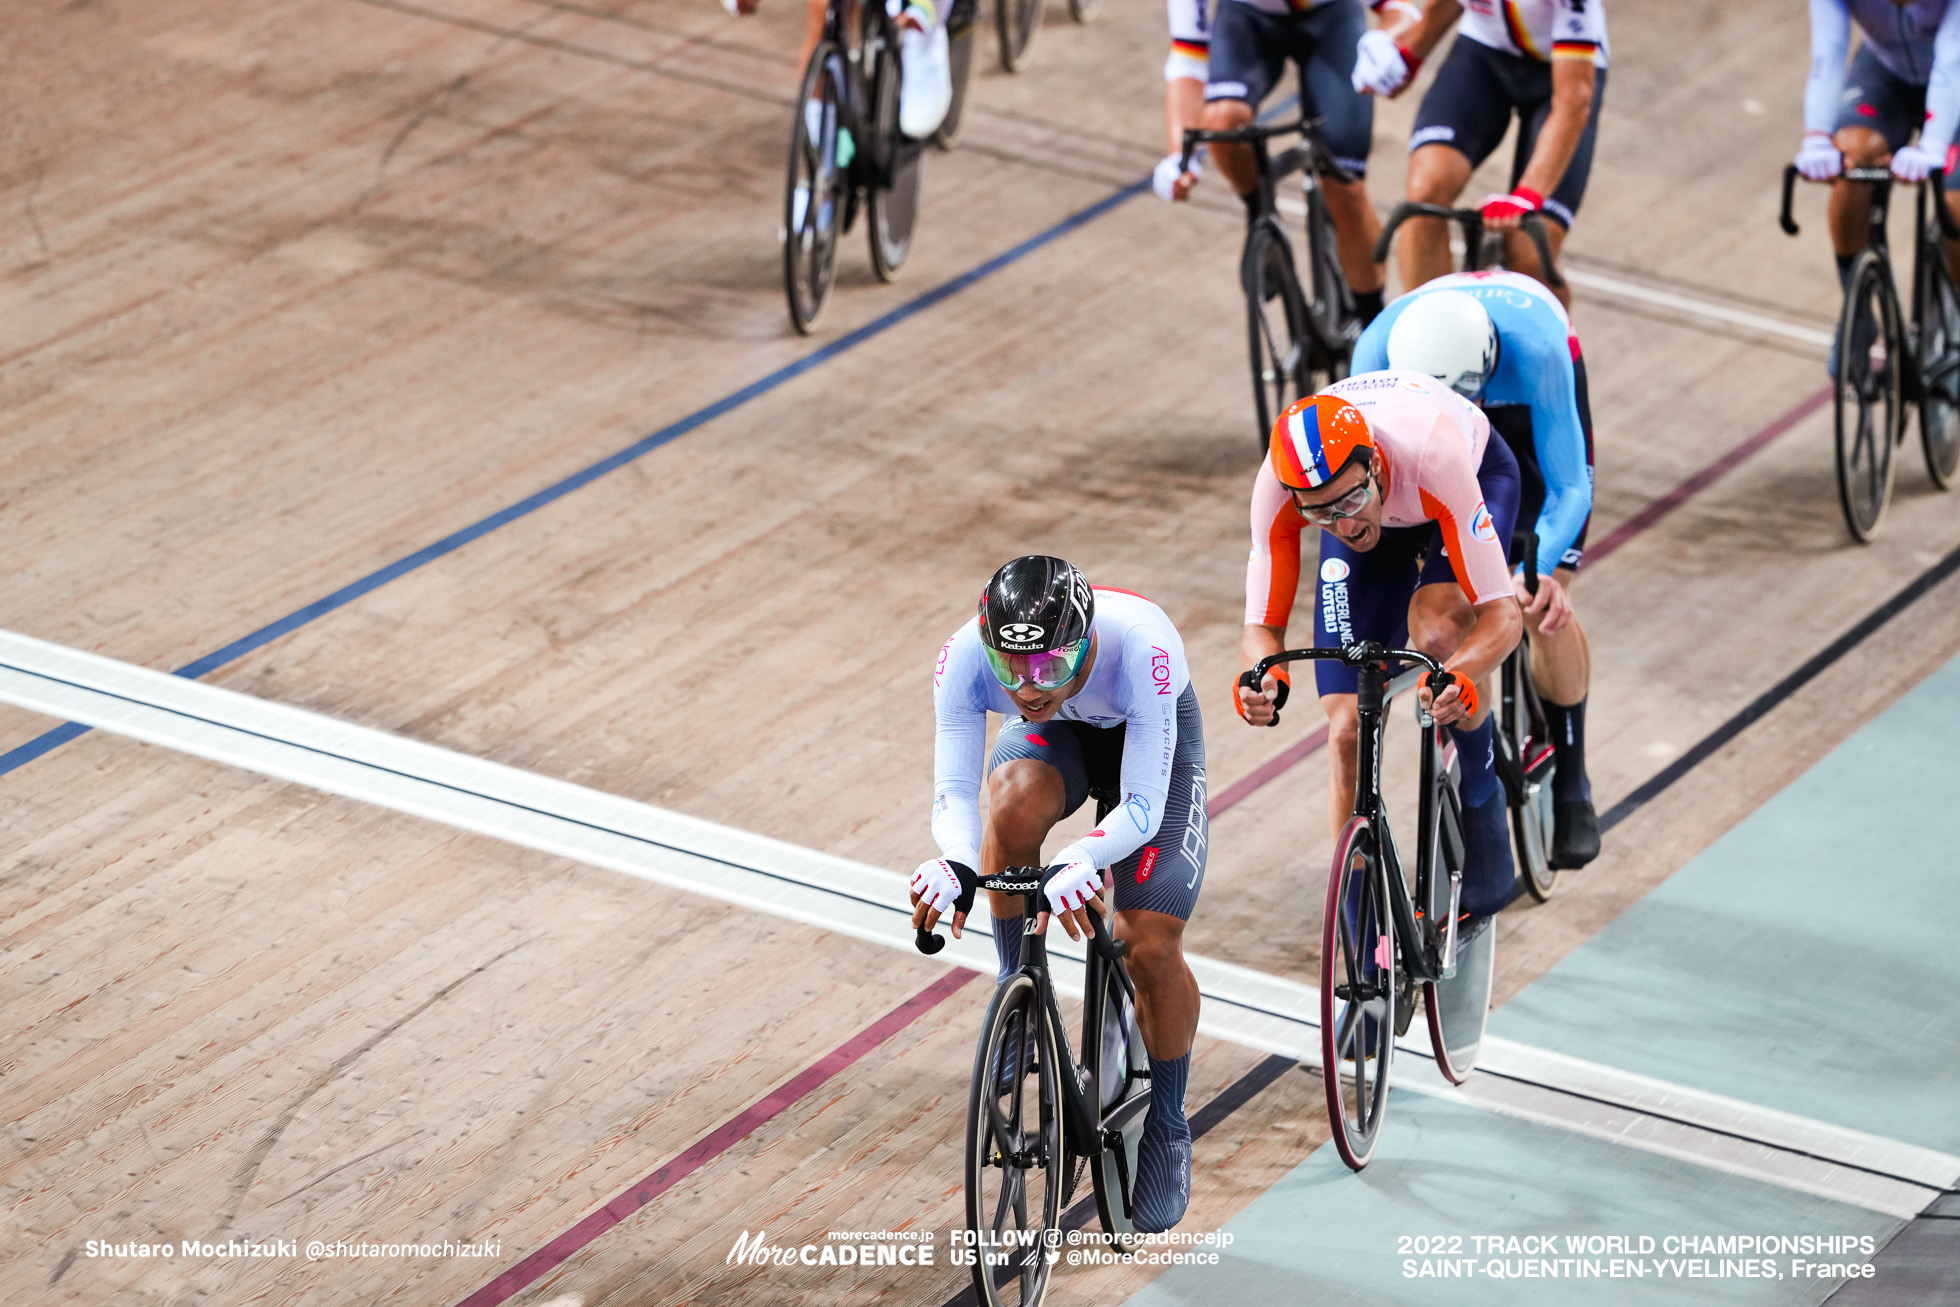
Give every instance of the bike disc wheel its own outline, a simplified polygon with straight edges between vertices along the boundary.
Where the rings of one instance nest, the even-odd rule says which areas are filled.
[[[813,331],[831,288],[837,242],[843,223],[844,202],[849,188],[848,168],[838,164],[844,84],[841,56],[835,45],[827,41],[818,44],[806,69],[796,103],[788,159],[783,235],[784,282],[791,319],[799,334]]]
[[[1140,1139],[1149,1108],[1148,1058],[1137,1017],[1135,1004],[1114,966],[1103,969],[1101,984],[1087,998],[1084,1009],[1083,1051],[1106,1146],[1113,1133],[1121,1149],[1105,1146],[1090,1167],[1098,1215],[1115,1251],[1128,1252],[1138,1246],[1134,1222],[1132,1193],[1137,1170]]]
[[[976,1294],[984,1307],[1036,1307],[1046,1290],[1049,1270],[1043,1232],[1059,1228],[1063,1158],[1056,1063],[1035,984],[1026,974],[1014,974],[999,986],[988,1012],[976,1056],[969,1107],[966,1158],[967,1229],[974,1233],[978,1261],[971,1269]]]
[[[971,72],[976,32],[979,20],[977,0],[956,0],[947,18],[952,96],[946,117],[931,138],[934,145],[943,151],[950,151],[956,147],[961,137],[964,105]]]
[[[1001,67],[1009,73],[1017,73],[1025,67],[1042,19],[1043,0],[995,0],[995,12]]]
[[[1254,225],[1247,241],[1242,268],[1242,284],[1247,300],[1249,349],[1257,428],[1257,446],[1262,454],[1266,451],[1273,422],[1290,404],[1307,393],[1307,311],[1294,268],[1291,247],[1278,225],[1262,221]]]
[[[1315,338],[1304,387],[1311,394],[1348,376],[1354,347],[1362,328],[1354,297],[1339,263],[1335,229],[1318,186],[1307,197],[1307,234],[1312,261],[1312,292],[1308,318]]]
[[[1515,761],[1522,788],[1511,808],[1514,841],[1526,889],[1538,903],[1548,901],[1556,890],[1559,872],[1551,863],[1555,825],[1555,808],[1552,784],[1556,766],[1555,752],[1547,736],[1547,727],[1529,680],[1529,646],[1521,644],[1503,673],[1513,688],[1503,725],[1507,748]]]
[[[1895,464],[1894,448],[1903,423],[1901,325],[1885,264],[1874,251],[1866,250],[1853,268],[1837,334],[1838,368],[1834,383],[1836,468],[1841,505],[1849,531],[1861,544],[1873,539],[1890,498]]]
[[[1322,1071],[1334,1141],[1344,1162],[1353,1170],[1363,1169],[1372,1154],[1385,1112],[1396,1012],[1397,943],[1386,898],[1385,878],[1373,828],[1364,817],[1351,818],[1337,842],[1324,913],[1320,976]]]
[[[1487,920],[1477,937],[1459,945],[1454,974],[1448,979],[1424,984],[1424,996],[1430,1040],[1438,1071],[1452,1084],[1462,1084],[1474,1068],[1487,1025],[1493,983],[1496,929],[1494,920]]]
[[[1942,266],[1929,270],[1922,299],[1919,338],[1922,372],[1919,424],[1928,473],[1936,488],[1950,490],[1960,469],[1960,295]]]
[[[870,129],[876,151],[872,182],[868,190],[870,252],[874,271],[883,283],[895,280],[910,250],[923,162],[922,143],[906,140],[899,131],[900,62],[896,45],[875,31],[867,33],[866,54],[874,71],[870,93],[874,108]]]

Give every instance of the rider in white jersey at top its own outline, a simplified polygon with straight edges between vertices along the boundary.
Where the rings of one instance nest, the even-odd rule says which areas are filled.
[[[1812,64],[1804,96],[1804,136],[1794,164],[1808,180],[1836,181],[1829,222],[1841,282],[1847,282],[1856,256],[1869,244],[1869,186],[1843,181],[1839,175],[1845,167],[1888,166],[1898,179],[1915,184],[1935,169],[1944,169],[1947,206],[1960,215],[1953,143],[1960,124],[1960,4],[1944,0],[1810,0]],[[1847,73],[1846,60],[1854,23],[1863,39]],[[1955,242],[1947,242],[1948,267],[1960,276]],[[1835,344],[1830,365],[1835,371]]]
[[[1208,839],[1202,721],[1181,638],[1162,608],[1125,590],[1091,588],[1078,570],[1058,558],[1028,555],[999,568],[982,595],[979,613],[942,646],[934,675],[935,773],[932,831],[942,856],[922,863],[911,880],[914,924],[928,929],[945,913],[957,937],[980,876],[998,875],[1007,866],[1049,866],[1040,931],[1053,912],[1073,939],[1089,929],[1088,912],[1102,913],[1104,877],[1114,882],[1114,934],[1126,942],[1125,961],[1137,989],[1139,1026],[1151,1065],[1151,1101],[1139,1147],[1134,1195],[1137,1228],[1160,1233],[1180,1221],[1189,1197],[1191,1135],[1182,1104],[1199,1007],[1197,984],[1182,954],[1182,935],[1202,885]],[[1020,896],[990,892],[1001,979],[1018,970],[1023,936]],[[1053,828],[1092,796],[1106,809],[1097,827],[1047,857],[1042,850]],[[988,753],[985,716],[1001,713],[1002,725]],[[984,822],[978,801],[984,776],[989,802]]]

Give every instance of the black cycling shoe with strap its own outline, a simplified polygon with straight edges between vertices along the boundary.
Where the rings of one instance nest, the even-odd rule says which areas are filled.
[[[1553,868],[1564,870],[1583,868],[1597,857],[1601,847],[1598,819],[1593,806],[1588,800],[1555,803],[1554,809],[1554,835],[1550,861]]]

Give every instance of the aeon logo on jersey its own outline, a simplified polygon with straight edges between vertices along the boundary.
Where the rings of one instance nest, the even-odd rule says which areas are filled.
[[[1169,694],[1171,680],[1170,659],[1167,651],[1152,645],[1151,675],[1156,687],[1156,693],[1161,696]]]
[[[1045,628],[1039,625],[1028,623],[1010,623],[998,628],[998,635],[1004,641],[1016,644],[1031,644],[1040,640],[1045,635]]]
[[[1319,575],[1322,581],[1331,583],[1343,581],[1350,575],[1350,566],[1346,561],[1338,558],[1330,558],[1322,562],[1319,571]]]
[[[1484,503],[1480,501],[1473,516],[1471,525],[1472,533],[1478,540],[1495,541],[1497,537],[1493,521]]]

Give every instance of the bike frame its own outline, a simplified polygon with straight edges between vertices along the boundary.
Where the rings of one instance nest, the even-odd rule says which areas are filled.
[[[1060,1009],[1048,962],[1045,934],[1034,931],[1040,914],[1046,910],[1041,893],[1043,868],[1007,868],[998,876],[979,877],[978,889],[1017,895],[1022,898],[1022,959],[1017,973],[1028,977],[1034,985],[1052,1035],[1063,1102],[1064,1145],[1068,1154],[1091,1162],[1113,1148],[1126,1201],[1134,1184],[1120,1132],[1148,1100],[1133,1096],[1117,1102],[1106,1117],[1101,1109],[1099,1080],[1086,1074],[1088,1041],[1101,1035],[1087,1029],[1092,997],[1100,993],[1112,969],[1131,1005],[1137,1004],[1135,985],[1121,961],[1126,944],[1112,937],[1100,913],[1089,912],[1092,934],[1086,955],[1084,1061],[1078,1064]],[[921,927],[915,943],[922,953],[934,954],[944,947],[944,940]]]
[[[1361,642],[1334,649],[1297,649],[1268,656],[1241,677],[1241,684],[1259,686],[1272,666],[1299,660],[1338,660],[1357,668],[1358,753],[1354,815],[1366,819],[1379,834],[1378,843],[1389,884],[1390,916],[1407,968],[1407,977],[1413,984],[1448,979],[1444,963],[1454,955],[1456,886],[1452,887],[1450,908],[1441,936],[1432,950],[1420,923],[1415,901],[1430,902],[1438,868],[1435,863],[1438,841],[1428,838],[1440,816],[1434,809],[1437,771],[1444,764],[1440,729],[1422,716],[1421,794],[1415,888],[1412,895],[1381,793],[1380,771],[1387,702],[1414,684],[1414,678],[1391,685],[1384,663],[1391,660],[1418,664],[1421,669],[1441,673],[1443,664],[1418,651],[1388,648],[1374,642]]]
[[[1280,125],[1256,125],[1221,131],[1191,128],[1184,130],[1181,169],[1186,171],[1199,144],[1232,143],[1250,145],[1255,162],[1254,223],[1270,224],[1285,238],[1277,203],[1277,182],[1300,171],[1307,210],[1306,222],[1312,311],[1307,314],[1307,327],[1324,350],[1337,355],[1351,351],[1351,342],[1336,339],[1323,319],[1330,300],[1338,298],[1331,316],[1346,320],[1355,314],[1351,290],[1342,278],[1337,287],[1328,286],[1323,260],[1332,255],[1333,227],[1320,188],[1321,177],[1349,183],[1356,178],[1334,161],[1320,138],[1321,118],[1301,118]],[[1301,136],[1300,142],[1273,156],[1267,144],[1272,138],[1289,135]]]

